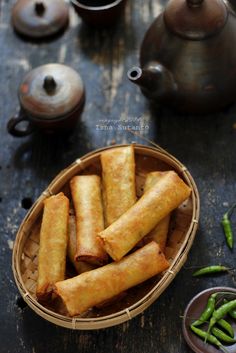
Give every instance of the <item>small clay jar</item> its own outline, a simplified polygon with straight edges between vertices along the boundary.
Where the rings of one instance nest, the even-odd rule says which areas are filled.
[[[35,129],[39,129],[44,132],[49,133],[61,133],[73,130],[82,112],[85,101],[85,91],[83,82],[80,76],[76,71],[69,67],[61,64],[48,64],[39,67],[29,72],[23,80],[19,87],[18,94],[21,108],[18,115],[10,119],[7,125],[7,129],[10,134],[17,137],[21,137],[31,134]],[[22,122],[26,122],[26,128],[21,129]]]
[[[64,0],[18,0],[12,9],[12,23],[16,31],[20,34],[29,37],[37,39],[51,36],[63,30],[67,26],[69,18],[69,7]]]

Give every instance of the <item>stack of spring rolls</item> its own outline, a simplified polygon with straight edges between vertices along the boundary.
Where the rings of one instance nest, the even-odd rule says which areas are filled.
[[[78,315],[93,307],[117,297],[123,292],[166,270],[170,266],[164,254],[168,231],[171,212],[190,196],[191,190],[174,171],[147,173],[143,196],[137,200],[136,195],[134,146],[110,149],[101,153],[102,177],[95,175],[80,175],[72,178],[70,184],[74,213],[70,214],[70,201],[62,192],[45,200],[40,235],[40,245],[38,263],[38,277],[36,294],[39,301],[46,301],[54,293],[61,298],[70,316]],[[76,277],[65,279],[66,255],[70,260],[78,273]]]

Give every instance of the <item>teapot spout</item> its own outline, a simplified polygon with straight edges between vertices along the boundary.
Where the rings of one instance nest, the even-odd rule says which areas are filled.
[[[143,93],[146,97],[152,99],[165,100],[165,98],[169,97],[174,94],[177,90],[177,85],[175,81],[171,72],[161,64],[157,62],[152,62],[143,68],[134,67],[129,70],[127,74],[130,81],[140,86]]]

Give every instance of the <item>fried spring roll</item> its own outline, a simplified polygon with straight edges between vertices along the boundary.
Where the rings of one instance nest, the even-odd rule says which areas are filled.
[[[145,244],[153,240],[158,243],[162,252],[164,252],[166,244],[169,227],[170,218],[170,214],[167,215],[167,216],[160,221],[150,233],[146,235],[143,239],[144,244]],[[145,192],[163,177],[167,172],[152,172],[148,174],[145,182],[144,191]]]
[[[106,151],[101,154],[101,158],[103,182],[103,196],[105,219],[106,226],[108,226],[114,222],[133,205],[136,201],[135,176],[135,168],[134,147],[132,146],[111,149]]]
[[[108,257],[97,238],[97,234],[104,229],[103,209],[101,195],[101,181],[99,176],[95,175],[84,175],[73,177],[70,183],[73,201],[76,217],[76,261],[84,261],[94,265],[101,265],[107,262]]]
[[[158,171],[154,171],[156,172],[152,172],[148,173],[146,178],[144,188],[144,192],[145,192],[156,184],[162,177],[166,175],[169,171],[164,172]]]
[[[170,219],[170,214],[169,214],[157,224],[153,230],[143,238],[144,245],[145,244],[146,244],[150,242],[150,241],[154,241],[159,244],[161,251],[164,252],[165,250],[166,245]]]
[[[102,302],[96,305],[96,308],[101,309],[105,308],[111,305],[120,301],[126,297],[127,293],[127,292],[122,291],[124,292],[118,293],[120,294],[113,296],[115,297],[109,298],[109,299]]]
[[[44,208],[40,234],[40,243],[38,259],[38,276],[36,293],[38,300],[44,300],[48,298],[52,292],[52,287],[55,282],[65,279],[66,252],[68,236],[69,201],[67,197],[62,192],[54,196],[47,198],[44,202]]]
[[[76,222],[75,217],[74,215],[70,215],[69,218],[69,236],[67,250],[67,254],[70,261],[72,263],[76,270],[78,274],[80,274],[84,272],[89,271],[95,268],[94,266],[88,263],[80,261],[76,261],[75,257],[76,255]]]
[[[121,260],[120,262],[110,264],[82,274],[76,277],[63,281],[57,282],[55,285],[55,292],[60,296],[64,303],[70,316],[74,316],[83,313],[94,306],[107,300],[130,288],[139,284],[163,271],[169,267],[169,264],[160,250],[159,246],[154,242],[152,242]]]
[[[116,221],[103,231],[98,234],[99,239],[100,238],[104,248],[111,257],[116,261],[118,261],[126,254],[165,217],[173,210],[178,207],[181,203],[189,197],[191,190],[177,174],[173,171],[169,171],[142,196],[133,206]]]

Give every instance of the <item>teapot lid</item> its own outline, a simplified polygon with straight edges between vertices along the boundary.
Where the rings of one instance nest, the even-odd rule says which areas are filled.
[[[62,29],[68,24],[69,12],[68,5],[62,0],[22,0],[18,0],[13,7],[12,12],[12,21],[13,25],[18,32],[24,35],[35,38],[41,38],[55,34]]]
[[[80,107],[84,102],[85,95],[83,82],[80,76],[76,71],[69,67],[61,64],[49,64],[40,66],[28,73],[21,84],[18,93],[20,102],[24,110],[25,110],[35,118],[44,119],[46,120],[61,117],[71,112],[75,109]]]
[[[228,14],[227,8],[222,0],[170,0],[167,5],[164,14],[164,19],[166,23],[170,30],[179,35],[185,38],[196,40],[202,39],[212,35],[216,33],[222,29],[226,22]]]

